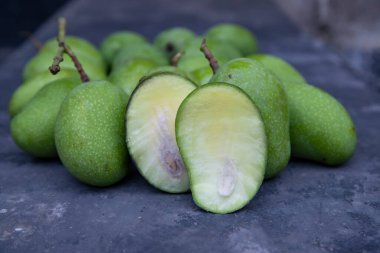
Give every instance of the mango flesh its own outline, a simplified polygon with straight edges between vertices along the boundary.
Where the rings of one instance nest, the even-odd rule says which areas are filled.
[[[277,78],[261,64],[256,61],[244,58],[240,58],[228,62],[220,67],[211,80],[213,82],[226,82],[237,86],[247,93],[258,108],[264,121],[268,144],[268,148],[267,165],[265,175],[266,178],[273,177],[282,171],[286,166],[290,157],[289,117],[288,105],[286,94]]]
[[[235,46],[241,53],[244,56],[255,53],[257,50],[257,41],[254,35],[247,29],[241,26],[235,24],[227,23],[222,23],[212,27],[207,31],[206,36],[206,40],[213,40],[221,42]]]
[[[165,192],[178,193],[189,191],[189,183],[187,173],[182,161],[176,142],[175,135],[175,119],[178,108],[183,100],[197,86],[187,79],[179,75],[171,73],[157,73],[143,79],[129,100],[126,117],[127,141],[128,150],[136,165],[141,175],[151,184],[155,187]]]
[[[149,44],[144,43],[142,44],[136,44],[125,46],[119,50],[113,61],[112,65],[112,69],[114,70],[123,65],[128,63],[131,60],[135,58],[141,58],[148,59],[153,61],[159,65],[167,65],[168,61],[163,53],[151,45]]]
[[[40,90],[31,100],[11,121],[11,133],[14,140],[19,147],[31,155],[42,158],[49,158],[57,156],[54,137],[54,130],[57,116],[63,101],[69,92],[80,83],[80,80],[75,78],[66,78],[64,79],[59,79],[50,83]]]
[[[259,61],[261,63],[267,68],[271,71],[285,84],[290,82],[293,83],[305,83],[305,80],[301,74],[292,66],[281,58],[272,55],[258,54],[254,54],[246,57],[248,58]]]
[[[125,141],[125,128],[124,119],[127,101],[128,98],[122,89],[106,81],[91,81],[80,85],[71,91],[62,104],[60,111],[58,115],[55,130],[55,140],[58,153],[60,158],[64,165],[71,174],[80,181],[93,186],[109,186],[121,180],[127,174],[127,166],[128,156]]]
[[[287,83],[285,86],[288,97],[290,116],[290,133],[292,152],[293,156],[318,162],[329,165],[338,165],[344,163],[352,156],[355,149],[357,140],[355,126],[350,116],[343,106],[332,96],[316,87],[309,85],[300,85],[293,83]]]
[[[250,98],[238,87],[224,83],[209,83],[193,91],[182,103],[178,111],[176,119],[176,133],[178,145],[190,178],[190,185],[193,199],[198,206],[205,210],[216,213],[228,213],[236,211],[245,206],[255,195],[262,183],[265,171],[267,148],[266,136],[263,122],[259,111]]]
[[[126,64],[122,66],[111,72],[109,77],[109,81],[114,84],[117,85],[123,89],[129,97],[132,93],[138,84],[140,79],[145,75],[151,70],[158,66],[154,61],[148,59],[136,58],[130,61]]]
[[[63,78],[70,77],[77,77],[79,80],[79,76],[77,71],[70,69],[62,69],[57,75],[53,75],[49,72],[43,72],[38,74],[34,77],[26,81],[16,89],[11,98],[9,104],[9,112],[12,117],[16,115],[33,97],[39,90],[48,84],[52,81]]]
[[[53,59],[55,56],[56,52],[46,51],[42,51],[32,58],[28,62],[25,66],[23,72],[23,79],[28,80],[32,78],[38,74],[42,72],[49,72],[49,67],[52,65]],[[94,79],[99,80],[106,78],[106,71],[104,67],[98,64],[94,63],[92,59],[82,54],[76,54],[80,62],[88,75],[89,75],[90,79]],[[71,69],[76,70],[75,66],[70,57],[64,54],[63,59],[64,59],[60,64],[61,69]]]
[[[113,33],[105,38],[101,44],[100,49],[103,56],[106,61],[110,64],[113,60],[115,56],[122,47],[130,45],[145,43],[147,43],[146,39],[144,37],[137,33],[129,31],[119,31],[121,32],[117,32]]]
[[[187,45],[195,38],[195,34],[193,32],[186,28],[180,27],[174,27],[169,29],[165,30],[158,34],[154,40],[154,45],[158,48],[163,52],[164,52],[168,59],[169,59],[174,56],[177,52],[184,50]]]

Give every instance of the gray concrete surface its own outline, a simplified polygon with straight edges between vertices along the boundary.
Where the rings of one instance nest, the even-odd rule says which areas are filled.
[[[307,1],[299,0],[275,0],[276,3],[304,30],[321,37],[338,46],[345,48],[353,49],[370,50],[380,48],[380,18],[379,14],[380,6],[380,1],[376,0],[352,0],[348,1],[344,0],[311,0]]]
[[[189,193],[176,195],[159,192],[146,183],[135,170],[122,182],[112,187],[103,189],[89,187],[78,182],[69,175],[58,161],[45,161],[32,158],[16,147],[9,134],[9,120],[6,109],[10,95],[20,82],[21,69],[28,59],[34,52],[32,46],[26,43],[11,55],[0,67],[1,100],[0,109],[0,252],[229,252],[284,253],[307,252],[372,253],[379,252],[380,244],[380,155],[380,95],[376,85],[370,84],[347,68],[340,56],[324,44],[302,33],[269,1],[240,0],[236,1],[190,1],[184,2],[165,0],[160,1],[83,0],[70,3],[58,13],[67,17],[69,21],[69,33],[80,35],[98,44],[109,32],[121,29],[133,29],[151,38],[159,31],[172,25],[184,25],[202,34],[210,25],[223,21],[231,21],[245,25],[254,31],[259,40],[262,51],[279,55],[295,65],[309,82],[330,92],[344,104],[356,122],[359,140],[356,153],[349,162],[339,168],[330,168],[303,161],[292,161],[284,172],[276,178],[265,182],[258,194],[247,207],[236,213],[227,215],[217,215],[204,212],[195,206]],[[37,34],[41,39],[56,35],[54,16],[40,28]]]

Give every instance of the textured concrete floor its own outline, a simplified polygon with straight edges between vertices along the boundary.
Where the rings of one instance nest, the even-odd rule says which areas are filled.
[[[338,168],[329,168],[301,161],[292,161],[281,175],[271,181],[266,181],[253,201],[241,211],[228,215],[217,215],[204,212],[195,206],[189,194],[172,195],[159,192],[146,183],[135,170],[122,182],[115,186],[104,189],[93,188],[79,183],[69,175],[58,161],[44,161],[35,159],[25,154],[14,145],[9,134],[6,106],[12,92],[20,82],[20,73],[28,58],[35,53],[31,45],[26,43],[10,56],[0,67],[1,100],[0,109],[0,252],[256,252],[260,253],[313,252],[378,252],[380,247],[380,183],[380,142],[380,91],[347,69],[341,58],[325,45],[298,31],[270,1],[241,0],[237,1],[189,1],[185,4],[170,0],[155,1],[151,0],[133,1],[111,0],[106,2],[98,0],[87,1],[83,0],[71,3],[59,13],[66,16],[69,21],[69,33],[80,35],[98,44],[105,35],[115,30],[128,29],[138,31],[151,38],[159,31],[172,25],[184,25],[201,34],[212,24],[223,21],[237,22],[247,26],[257,34],[262,51],[280,55],[295,65],[309,82],[325,89],[339,99],[347,108],[357,125],[359,142],[355,155],[349,162]],[[55,35],[56,24],[53,17],[36,33],[39,38],[47,38]]]

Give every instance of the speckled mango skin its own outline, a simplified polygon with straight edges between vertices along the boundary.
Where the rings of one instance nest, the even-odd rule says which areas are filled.
[[[125,118],[126,106],[128,98],[122,89],[106,81],[92,81],[87,83],[82,84],[71,91],[62,104],[57,120],[55,130],[55,138],[57,150],[60,158],[64,165],[73,176],[79,180],[87,184],[101,187],[111,185],[121,180],[127,174],[127,168],[128,156],[125,141]]]
[[[272,55],[260,54],[254,54],[246,57],[248,58],[259,61],[261,63],[267,68],[271,71],[283,82],[288,83],[286,82],[297,83],[305,83],[305,80],[301,74],[292,66],[281,58]]]
[[[289,98],[290,122],[290,132],[292,152],[292,156],[314,161],[329,165],[338,165],[343,163],[349,159],[353,154],[355,149],[357,140],[355,126],[350,116],[343,106],[332,96],[318,88],[310,85],[301,85],[288,82],[285,86]]]
[[[36,76],[25,82],[16,89],[11,98],[9,104],[9,112],[12,117],[16,115],[33,97],[39,90],[48,84],[52,81],[63,78],[71,77],[75,77],[79,78],[78,72],[76,70],[68,69],[63,69],[56,75],[52,75],[49,71],[37,74]]]
[[[67,78],[54,81],[42,88],[33,98],[11,121],[11,133],[12,137],[18,146],[31,155],[41,158],[49,158],[56,157],[57,155],[54,138],[54,130],[57,116],[63,101],[69,92],[76,86],[80,84],[80,80],[75,78]]]
[[[258,45],[257,41],[254,35],[247,29],[241,26],[235,24],[227,23],[222,23],[212,27],[207,31],[206,36],[206,40],[214,40],[230,44],[234,46],[239,49],[243,56],[255,53],[257,51]]]
[[[257,106],[263,119],[267,136],[268,146],[267,164],[265,174],[265,178],[269,178],[273,177],[282,171],[288,163],[290,156],[289,116],[288,103],[285,91],[277,78],[261,64],[256,61],[244,58],[239,58],[228,62],[220,67],[210,82],[226,82],[237,86],[247,93]]]

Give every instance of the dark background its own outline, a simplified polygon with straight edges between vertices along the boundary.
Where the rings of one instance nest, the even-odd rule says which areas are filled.
[[[374,83],[378,83],[380,75],[380,15],[377,14],[380,9],[380,1],[376,0],[365,0],[367,1],[355,0],[350,1],[342,0],[311,0],[307,1],[299,0],[274,0],[280,9],[302,30],[322,40],[327,41],[330,45],[338,50],[351,68],[360,75]],[[70,0],[36,0],[32,1],[22,0],[18,0],[6,1],[4,0],[0,2],[0,24],[2,24],[0,39],[0,63],[15,49],[26,39],[25,35],[20,34],[24,31],[33,32],[57,10]]]
[[[0,47],[0,62],[9,55],[10,52],[18,47],[25,40],[25,36],[20,35],[22,31],[26,31],[33,32],[50,16],[68,0],[35,0],[31,1],[23,0],[13,0],[9,1],[3,0],[0,3],[0,22],[1,26]]]

